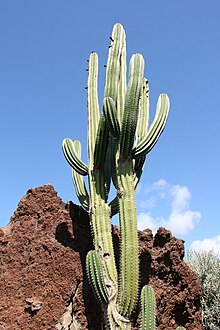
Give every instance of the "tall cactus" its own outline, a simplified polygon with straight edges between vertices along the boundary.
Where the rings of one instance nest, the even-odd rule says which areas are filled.
[[[144,76],[144,60],[141,54],[134,54],[131,58],[129,68],[128,85],[126,81],[126,47],[125,32],[121,24],[114,24],[106,69],[106,77],[101,114],[99,108],[97,87],[98,71],[98,57],[95,52],[91,52],[88,63],[88,81],[87,85],[88,103],[88,166],[81,159],[81,145],[79,141],[73,141],[68,138],[63,141],[63,152],[72,169],[72,174],[77,196],[81,204],[89,213],[94,250],[89,252],[86,259],[86,265],[89,280],[97,298],[100,302],[103,310],[105,329],[131,329],[131,314],[135,307],[138,300],[138,282],[139,278],[137,220],[136,213],[135,190],[142,174],[145,159],[148,152],[153,148],[164,128],[169,110],[169,97],[165,94],[161,94],[158,99],[155,117],[149,128],[149,88],[147,80]],[[120,225],[120,267],[118,275],[115,260],[111,230],[111,217],[119,212]],[[113,200],[109,202],[109,193],[111,180],[115,186],[116,194]],[[83,179],[88,176],[89,192]],[[147,304],[143,303],[145,312],[149,312]],[[145,290],[141,296],[145,298]]]

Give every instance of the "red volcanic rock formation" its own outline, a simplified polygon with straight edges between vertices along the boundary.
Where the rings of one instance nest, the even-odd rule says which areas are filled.
[[[80,329],[101,330],[101,317],[100,305],[96,300],[88,284],[85,272],[85,258],[87,253],[92,247],[87,213],[80,207],[71,203],[64,204],[50,184],[45,186],[29,190],[20,202],[7,227],[0,229],[0,330],[71,330]],[[201,312],[201,288],[195,275],[183,260],[184,252],[183,241],[172,236],[170,231],[160,228],[154,237],[149,229],[139,234],[140,270],[140,286],[149,283],[154,287],[157,304],[157,329],[173,330],[178,325],[183,325],[189,330],[202,329]],[[113,236],[116,254],[118,258],[119,230],[113,226]],[[134,329],[138,329],[140,316],[137,311],[134,315]]]

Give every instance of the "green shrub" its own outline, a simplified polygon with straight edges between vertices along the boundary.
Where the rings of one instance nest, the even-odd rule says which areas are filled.
[[[201,283],[202,291],[202,306],[203,328],[205,330],[220,330],[220,260],[213,251],[206,252],[202,252],[190,251],[188,255],[188,262],[190,266],[196,273]]]

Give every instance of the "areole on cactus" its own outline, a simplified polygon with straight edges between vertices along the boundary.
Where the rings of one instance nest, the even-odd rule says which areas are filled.
[[[121,24],[117,23],[113,28],[106,69],[106,76],[102,106],[102,113],[99,109],[98,94],[98,57],[95,52],[91,52],[88,63],[88,80],[87,85],[88,107],[88,166],[81,159],[81,144],[78,140],[64,139],[62,147],[65,156],[72,169],[72,174],[77,196],[84,209],[89,212],[94,247],[94,251],[90,251],[87,256],[86,265],[89,280],[102,307],[104,319],[104,328],[109,329],[131,329],[131,314],[137,304],[139,293],[139,270],[137,224],[135,190],[142,174],[144,163],[146,156],[156,143],[164,128],[169,110],[169,99],[167,94],[161,94],[158,99],[155,117],[149,127],[149,89],[148,82],[144,75],[144,60],[142,54],[134,54],[131,58],[129,66],[128,83],[126,69],[126,43],[125,32]],[[155,299],[152,287],[147,286],[142,289],[141,299],[142,305],[142,324],[141,329],[155,329]],[[119,275],[116,267],[112,236],[111,220],[112,216],[119,212],[120,234],[120,264]],[[111,181],[115,188],[115,198],[109,202],[109,193]],[[88,192],[84,180],[86,176],[88,180]]]

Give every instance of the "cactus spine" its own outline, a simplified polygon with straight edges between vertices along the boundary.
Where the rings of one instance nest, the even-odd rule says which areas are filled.
[[[86,259],[87,274],[96,296],[102,307],[106,329],[131,329],[131,323],[130,318],[138,299],[138,244],[135,190],[142,174],[145,159],[148,152],[153,148],[164,128],[169,110],[169,100],[167,94],[161,94],[158,99],[156,114],[152,124],[148,128],[149,116],[149,88],[147,80],[144,76],[144,60],[141,54],[134,54],[131,58],[129,68],[128,85],[126,81],[126,47],[125,32],[121,24],[116,24],[113,28],[106,69],[106,77],[101,114],[99,108],[97,87],[98,71],[98,57],[95,52],[91,52],[88,63],[88,81],[87,86],[88,108],[88,166],[81,159],[81,145],[79,141],[73,141],[68,138],[63,141],[63,152],[72,169],[72,174],[77,196],[81,204],[89,212],[94,247],[94,251],[89,252]],[[119,275],[116,268],[111,231],[111,217],[119,212],[120,225],[120,264]],[[152,289],[147,287],[142,290],[142,309],[145,315],[152,316],[155,300]],[[115,198],[109,203],[108,197],[111,180],[115,186],[116,194]],[[142,329],[154,329],[150,327],[146,327],[146,323],[155,324],[144,316]],[[89,192],[84,181],[85,176],[88,176]]]

